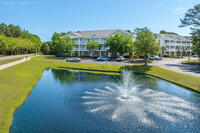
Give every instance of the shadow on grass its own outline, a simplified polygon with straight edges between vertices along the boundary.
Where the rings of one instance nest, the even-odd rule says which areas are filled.
[[[119,69],[122,70],[126,70],[133,71],[135,73],[145,73],[151,70],[152,68],[152,66],[144,66],[138,65],[134,65],[132,66],[124,66]]]

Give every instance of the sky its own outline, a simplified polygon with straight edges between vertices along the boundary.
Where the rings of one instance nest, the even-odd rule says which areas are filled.
[[[179,18],[183,18],[185,13],[189,9],[200,3],[200,0],[0,0],[0,23],[19,25],[22,29],[26,29],[31,33],[39,36],[43,42],[46,41],[50,41],[52,36],[54,32],[82,31],[89,30],[94,30],[117,29],[130,30],[132,31],[136,28],[141,28],[145,27],[149,28],[152,32],[157,33],[161,30],[165,30],[171,32],[175,32],[181,35],[189,35],[190,31],[189,27],[180,28],[178,27],[181,23]]]

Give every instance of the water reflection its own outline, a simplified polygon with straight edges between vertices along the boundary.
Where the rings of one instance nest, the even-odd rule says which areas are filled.
[[[107,81],[107,79],[113,79],[113,81],[117,81],[117,78],[119,78],[119,76],[111,75],[96,74],[92,73],[87,73],[71,70],[60,70],[52,69],[51,71],[55,80],[59,81],[62,85],[63,84],[71,83],[79,81],[89,81],[93,82],[101,80],[99,81]]]

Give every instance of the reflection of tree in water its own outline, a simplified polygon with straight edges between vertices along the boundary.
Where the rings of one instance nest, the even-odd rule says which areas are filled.
[[[111,79],[115,80],[120,77],[119,76],[113,75],[96,74],[92,73],[84,72],[75,71],[67,70],[60,70],[52,69],[53,76],[55,80],[57,80],[62,84],[75,82],[80,81],[88,81],[92,82],[99,81],[106,81]]]
[[[100,75],[98,74],[86,74],[86,77],[87,81],[99,81],[100,79]]]
[[[52,71],[54,79],[59,81],[61,84],[70,83],[71,83],[76,80],[75,74],[72,72],[64,70],[59,70],[54,69],[50,70]]]
[[[134,73],[132,77],[131,77],[134,83],[138,85],[140,85],[141,88],[149,88],[154,89],[158,88],[158,81],[159,79],[154,77],[143,74],[136,74],[136,76],[134,76]]]

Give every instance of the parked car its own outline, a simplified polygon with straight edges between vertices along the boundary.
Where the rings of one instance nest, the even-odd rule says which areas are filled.
[[[95,60],[100,61],[104,61],[110,59],[106,57],[101,57],[103,56],[99,57]]]
[[[121,61],[125,61],[125,58],[122,56],[118,56],[120,57],[117,57],[116,61],[118,62]]]
[[[193,57],[200,57],[196,54],[194,54]]]
[[[97,55],[94,55],[93,54],[92,59],[96,59],[100,56]]]
[[[81,59],[77,57],[73,57],[66,60],[68,62],[80,62],[81,60]]]
[[[148,59],[153,60],[162,60],[162,58],[154,55],[150,55],[148,58]]]

